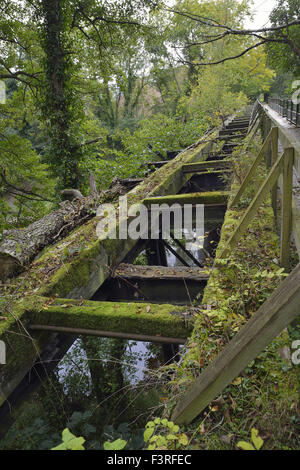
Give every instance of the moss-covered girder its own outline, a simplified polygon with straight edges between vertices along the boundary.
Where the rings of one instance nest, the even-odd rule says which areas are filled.
[[[227,203],[230,192],[226,191],[211,191],[207,192],[202,192],[183,194],[172,195],[153,197],[146,198],[143,203],[148,206],[152,204],[161,204],[165,203],[168,204],[172,204],[176,203],[181,205],[188,204],[218,205],[222,204],[226,205]]]
[[[116,302],[99,302],[95,301],[63,299],[57,298],[51,301],[47,298],[41,297],[36,297],[27,302],[26,308],[29,325],[51,326],[90,330],[99,330],[106,332],[126,333],[130,338],[130,335],[144,335],[153,337],[178,338],[183,339],[189,336],[193,327],[193,323],[186,307],[163,304]]]
[[[210,170],[214,171],[215,170],[228,169],[232,168],[233,164],[233,162],[229,160],[214,160],[210,161],[206,161],[188,164],[183,165],[182,168],[183,173],[193,173],[205,171]]]
[[[84,240],[85,246],[84,250],[80,251],[76,257],[72,256],[71,262],[65,261],[49,278],[46,286],[39,290],[39,295],[45,296],[57,294],[61,297],[80,298],[90,298],[110,275],[112,269],[120,263],[135,244],[137,240],[103,239],[97,238],[96,229],[98,218],[96,217],[77,230],[54,248],[49,248],[36,264],[50,264],[49,256],[56,250],[55,256],[61,258],[64,254],[65,248],[61,249],[62,245],[74,244],[75,240]],[[174,159],[151,175],[127,194],[128,205],[140,203],[145,203],[145,198],[175,194],[182,188],[191,177],[182,173],[182,165],[205,159],[204,152],[209,150],[213,144],[205,141],[183,151]],[[219,195],[214,201],[213,195],[209,198],[210,204],[224,203],[225,198]],[[210,134],[213,139],[217,132],[214,132]]]
[[[0,322],[0,335],[7,345],[7,363],[0,371],[0,405],[21,381],[49,340],[49,333],[43,331],[32,338],[27,329],[28,324],[32,321],[31,314],[47,315],[50,311],[42,307],[43,303],[35,308],[28,304],[36,295],[50,298],[56,295],[62,298],[90,299],[135,245],[138,240],[108,239],[98,238],[96,230],[99,218],[94,217],[58,243],[45,249],[41,256],[28,267],[27,271],[14,280],[13,289],[8,284],[0,288],[0,295],[7,296],[7,306],[1,310],[1,316],[8,318]],[[191,177],[182,173],[182,165],[205,159],[214,142],[205,141],[201,141],[180,153],[177,157],[152,174],[127,194],[128,204],[143,203],[144,198],[177,193]],[[172,307],[168,315],[158,316],[145,312],[149,315],[145,319],[142,313],[146,307],[143,303],[141,314],[130,311],[128,321],[123,317],[102,316],[104,325],[99,326],[99,317],[86,314],[70,315],[64,308],[65,316],[57,313],[58,306],[52,313],[56,315],[58,321],[74,326],[74,321],[78,322],[82,317],[82,327],[87,327],[87,320],[97,322],[97,328],[103,328],[106,322],[112,327],[112,319],[116,329],[121,325],[135,331],[143,331],[148,334],[161,335],[171,334],[176,337],[186,337],[189,330],[185,327],[186,319],[178,319],[171,311],[180,311],[179,307]],[[212,141],[217,134],[215,129],[209,134]],[[166,312],[166,305],[154,308]],[[55,325],[49,318],[49,324]],[[152,314],[155,309],[151,307]],[[14,301],[10,302],[13,295]],[[128,308],[128,303],[123,304]],[[140,316],[139,321],[135,320]]]

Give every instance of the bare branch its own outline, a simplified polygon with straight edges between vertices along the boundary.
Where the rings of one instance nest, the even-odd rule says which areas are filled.
[[[97,22],[98,21],[102,21],[111,24],[129,25],[136,26],[141,26],[141,24],[135,21],[121,20],[115,20],[111,18],[107,18],[99,16],[94,18],[93,23]]]
[[[290,27],[300,25],[300,19],[287,20],[285,24],[281,25],[256,29],[245,29],[243,30],[231,28],[232,27],[219,23],[217,20],[185,11],[181,11],[170,8],[165,8],[166,11],[185,17],[201,24],[206,27],[212,28],[216,28],[224,31],[219,34],[214,34],[206,35],[202,32],[203,41],[191,43],[184,46],[175,47],[175,49],[183,49],[195,46],[201,46],[215,42],[229,36],[249,36],[261,40],[250,47],[249,47],[241,53],[218,61],[206,63],[191,63],[181,58],[182,62],[193,66],[215,65],[241,57],[251,50],[267,43],[279,43],[288,45],[293,52],[300,58],[300,49],[288,36]],[[267,33],[279,33],[279,36]]]
[[[262,45],[266,43],[268,41],[262,41],[258,43],[255,43],[253,46],[249,47],[240,53],[234,56],[227,57],[218,61],[213,62],[201,63],[197,63],[192,62],[192,63],[183,59],[182,60],[184,63],[195,66],[200,66],[217,65],[225,62],[229,60],[237,59],[237,58],[241,57],[251,50]]]
[[[4,168],[0,166],[0,176],[4,184],[7,188],[8,192],[12,194],[24,197],[28,199],[32,199],[37,200],[49,202],[53,202],[55,201],[46,198],[32,191],[21,188],[16,186],[8,181],[6,177],[6,173]],[[34,196],[34,198],[30,198],[27,196]]]
[[[262,33],[273,32],[283,30],[292,26],[300,25],[300,20],[293,20],[283,25],[271,27],[256,29],[240,30],[234,29],[226,25],[221,24],[212,18],[208,18],[203,16],[192,13],[171,9],[166,8],[166,11],[180,15],[188,18],[210,27],[225,29],[233,34],[246,35],[252,35],[256,33]]]

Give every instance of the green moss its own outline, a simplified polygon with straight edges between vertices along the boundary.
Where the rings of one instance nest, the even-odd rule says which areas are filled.
[[[214,269],[207,284],[191,338],[187,344],[187,351],[181,363],[175,367],[175,372],[170,392],[170,403],[177,404],[178,388],[184,394],[186,389],[209,363],[210,364],[236,333],[278,286],[282,279],[282,273],[278,264],[280,249],[278,237],[274,231],[274,216],[269,199],[261,207],[238,244],[225,260],[218,260],[227,242],[247,207],[227,210],[221,233],[221,238],[216,254]],[[279,354],[280,348],[290,346],[291,340],[285,330],[266,349],[241,375],[239,384],[227,386],[222,394],[223,405],[217,405],[215,413],[210,411],[206,416],[200,415],[194,424],[189,425],[187,432],[192,433],[200,448],[210,449],[235,448],[236,439],[248,440],[252,425],[269,433],[265,448],[279,449],[288,446],[295,449],[295,436],[294,417],[298,399],[298,387],[296,369],[291,363],[284,364]],[[255,194],[257,183],[263,178],[260,172],[249,191]],[[233,436],[231,443],[226,445],[222,439],[228,435]],[[207,432],[200,433],[202,419]],[[232,187],[232,197],[238,185],[236,180]],[[216,422],[222,422],[214,432]]]
[[[27,272],[14,280],[14,298],[22,298],[23,294],[34,290],[41,295],[51,295],[55,293],[63,297],[72,296],[89,298],[100,286],[107,274],[106,266],[113,266],[119,263],[133,245],[133,241],[115,240],[104,241],[97,239],[96,230],[98,219],[96,217],[74,231],[62,241],[53,246],[46,248],[38,260],[33,263]],[[181,170],[182,164],[204,159],[202,151],[211,144],[201,143],[180,153],[177,157],[148,177],[139,185],[128,193],[128,204],[142,202],[145,197],[175,193],[183,186],[190,176],[183,176]],[[80,244],[84,244],[84,249],[73,254],[65,259],[66,250],[74,249]],[[5,296],[11,292],[9,284],[4,288],[0,288],[0,292]],[[215,134],[211,134],[211,138],[214,138]],[[98,273],[99,268],[102,272]]]
[[[6,346],[6,365],[1,365],[0,386],[0,406],[5,400],[7,395],[21,380],[30,368],[41,351],[45,342],[45,335],[37,335],[34,340],[27,330],[26,308],[23,302],[18,302],[14,307],[13,312],[7,305],[3,313],[8,317],[8,321],[2,323],[0,328],[1,340],[5,342]]]
[[[186,204],[202,204],[206,205],[215,204],[226,204],[229,196],[229,192],[225,191],[209,191],[211,192],[194,193],[182,194],[152,198],[147,198],[143,201],[146,205],[155,204],[161,204],[166,203],[171,204],[175,203]]]
[[[61,297],[90,298],[109,275],[112,267],[117,265],[135,244],[133,240],[98,240],[96,233],[96,227],[99,219],[95,217],[69,234],[65,239],[52,246],[46,248],[39,258],[31,264],[28,270],[10,283],[0,287],[0,294],[5,300],[5,305],[1,310],[1,316],[8,316],[8,320],[0,322],[0,338],[9,343],[8,363],[1,374],[0,385],[4,384],[0,393],[3,398],[17,384],[31,365],[47,339],[47,334],[41,333],[34,342],[26,330],[28,316],[25,311],[25,304],[28,312],[28,304],[31,294],[46,296],[58,295]],[[181,153],[173,160],[150,176],[142,183],[128,193],[128,204],[141,201],[148,196],[175,193],[181,188],[190,177],[182,175],[181,168],[182,164],[204,159],[202,152],[204,148],[208,149],[210,144],[200,143]],[[174,335],[185,332],[181,321],[175,321],[172,316]],[[162,316],[162,324],[169,325],[171,318]],[[155,329],[156,321],[151,328],[151,333],[156,334]],[[78,319],[76,314],[70,320]],[[147,324],[150,328],[151,321]],[[133,324],[133,318],[129,321]]]
[[[110,302],[79,301],[68,299],[57,299],[50,303],[46,298],[37,298],[35,303],[29,302],[27,308],[31,323],[43,325],[56,325],[54,326],[94,329],[105,331],[140,334],[154,336],[161,336],[181,338],[186,338],[191,333],[192,327],[192,322],[186,318],[185,312],[186,308],[165,304],[161,305],[157,304]]]

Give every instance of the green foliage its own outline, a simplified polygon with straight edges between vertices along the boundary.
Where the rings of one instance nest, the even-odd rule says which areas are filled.
[[[136,157],[142,154],[142,158],[153,159],[159,157],[163,159],[167,158],[167,152],[177,151],[182,149],[198,140],[206,128],[206,124],[204,119],[191,119],[186,123],[181,121],[179,113],[176,117],[157,114],[144,120],[140,124],[138,130],[131,135],[127,132],[122,135],[122,141],[125,151],[130,152]]]
[[[147,256],[145,252],[142,252],[142,253],[138,255],[134,261],[133,265],[142,265],[146,266],[148,265],[148,261]]]
[[[65,450],[63,451],[70,450],[85,450],[85,449],[83,445],[85,441],[86,440],[82,437],[77,437],[70,432],[68,428],[67,428],[63,430],[62,435],[62,443],[59,445],[51,449],[52,450]]]
[[[106,443],[118,442],[119,443],[126,443],[126,449],[132,449],[136,450],[144,448],[143,429],[139,429],[131,428],[129,424],[125,422],[123,422],[116,427],[110,424],[106,424],[103,428],[103,433],[102,438],[104,449]]]
[[[210,44],[198,45],[207,37],[220,34],[218,28],[208,27],[201,21],[197,21],[197,15],[207,18],[214,18],[215,21],[233,28],[240,28],[245,18],[249,13],[249,6],[248,2],[240,2],[233,0],[221,0],[210,2],[199,2],[196,0],[176,0],[174,7],[174,11],[181,11],[188,14],[188,16],[175,14],[171,17],[169,29],[169,40],[172,46],[177,48],[177,52],[181,55],[188,68],[188,78],[187,89],[196,84],[198,74],[202,74],[203,69],[200,70],[194,65],[201,61],[205,62],[208,57],[211,61],[216,55],[218,59],[226,54],[227,50],[232,50],[234,41],[227,40],[214,43],[211,48]],[[244,41],[238,39],[241,43]]]
[[[0,239],[3,229],[14,227],[23,227],[41,217],[54,207],[55,201],[54,191],[56,183],[54,179],[49,178],[49,167],[42,160],[34,148],[30,140],[22,135],[24,127],[24,117],[28,111],[24,103],[20,101],[24,91],[24,87],[19,85],[5,104],[0,104],[0,150],[1,154],[0,173]]]
[[[223,64],[205,68],[197,78],[197,82],[192,89],[190,98],[185,102],[190,114],[200,113],[210,120],[211,124],[215,125],[225,120],[227,116],[244,108],[250,99],[254,99],[258,97],[261,92],[269,90],[275,73],[270,69],[266,67],[266,56],[262,50],[255,50],[238,61],[230,61]],[[235,45],[234,51],[236,47],[240,48],[240,46]]]
[[[274,79],[273,83],[269,91],[269,95],[275,97],[281,97],[286,99],[290,99],[291,95],[292,94],[294,90],[292,90],[292,84],[295,79],[292,73],[290,72],[281,72],[279,71]]]
[[[155,418],[154,421],[150,421],[146,424],[146,428],[143,435],[145,443],[148,443],[148,450],[160,449],[165,450],[169,449],[174,450],[185,449],[189,443],[188,437],[184,434],[180,432],[180,428],[172,422],[167,420],[168,419]],[[83,444],[86,440],[82,437],[76,437],[67,427],[62,433],[62,443],[51,449],[54,450],[84,450]],[[122,450],[126,447],[128,443],[125,439],[118,438],[113,441],[104,441],[103,446],[104,450],[114,451]],[[125,423],[120,426],[125,426],[127,433],[127,424]]]
[[[179,426],[168,420],[164,418],[155,418],[154,420],[150,421],[146,424],[146,428],[144,432],[144,442],[148,445],[147,450],[168,450],[166,449],[173,450],[186,449],[189,443],[189,440],[187,436],[181,432]]]
[[[299,25],[295,25],[280,31],[281,30],[269,33],[270,38],[279,40],[279,42],[272,42],[268,43],[266,48],[267,50],[269,61],[272,67],[281,72],[287,72],[289,71],[298,76],[300,72],[300,56],[299,52],[300,48],[300,36]],[[277,0],[277,4],[270,15],[271,24],[273,27],[285,25],[287,23],[300,18],[299,8],[299,4],[298,0]],[[288,42],[280,42],[282,38],[287,39]]]
[[[41,3],[26,2],[22,5],[7,6],[0,28],[8,45],[8,55],[2,58],[6,72],[17,65],[21,71],[20,75],[7,74],[13,80],[22,80],[18,95],[18,103],[22,95],[25,104],[20,135],[29,139],[50,165],[51,173],[62,187],[80,187],[83,192],[88,192],[88,174],[93,171],[100,189],[109,186],[113,177],[144,176],[145,168],[141,166],[150,159],[166,158],[167,152],[179,150],[199,139],[209,125],[214,124],[246,102],[247,97],[253,98],[259,91],[268,89],[272,74],[266,67],[263,52],[255,51],[228,66],[200,71],[192,62],[197,59],[199,48],[195,46],[189,47],[191,40],[196,42],[208,31],[204,25],[179,15],[166,15],[155,3],[136,0],[125,2],[121,0],[107,4],[91,1],[82,6],[75,2],[47,0]],[[224,18],[231,27],[238,27],[249,12],[246,2],[225,1],[198,3],[193,0],[177,1],[176,8],[183,8],[193,13],[217,17],[222,24]],[[235,53],[245,46],[244,41],[229,40],[221,48],[214,45],[206,45],[202,51],[203,57],[219,57],[221,53]],[[188,62],[187,66],[178,64],[170,51],[172,47],[179,48]],[[18,47],[24,47],[25,55],[18,54]],[[15,111],[15,121],[22,116]],[[90,18],[96,18],[92,27]],[[97,19],[106,17],[108,22]]]
[[[35,401],[34,404],[28,404],[17,420],[0,441],[0,450],[46,450],[55,446],[60,442],[60,435],[49,423],[43,416],[43,410],[39,403]]]
[[[110,442],[108,441],[103,444],[104,450],[123,450],[127,443],[125,440],[118,439],[112,442]]]
[[[180,116],[176,117],[167,116],[163,114],[157,114],[143,120],[139,124],[138,129],[131,134],[129,130],[118,131],[109,137],[114,141],[118,141],[121,145],[121,150],[114,149],[113,151],[107,147],[102,149],[100,157],[94,160],[95,167],[94,171],[98,182],[101,187],[107,187],[115,176],[123,178],[145,176],[146,172],[146,168],[145,163],[167,158],[169,152],[177,152],[199,139],[207,127],[206,119],[192,119],[185,123],[181,121]]]
[[[240,441],[237,443],[237,447],[243,450],[260,450],[262,447],[264,443],[263,439],[259,436],[258,431],[257,429],[253,428],[251,430],[251,439],[252,443],[251,443],[244,441]]]

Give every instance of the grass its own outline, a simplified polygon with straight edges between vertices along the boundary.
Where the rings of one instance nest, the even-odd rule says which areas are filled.
[[[274,218],[269,199],[264,203],[236,248],[227,259],[218,263],[218,258],[235,226],[267,173],[263,164],[239,206],[226,213],[216,257],[215,269],[205,290],[202,304],[194,308],[195,328],[179,364],[170,366],[173,375],[168,388],[168,403],[166,403],[166,414],[170,411],[193,381],[218,354],[247,320],[251,317],[282,280],[284,274],[278,265],[279,253],[279,240],[274,230]],[[299,424],[299,384],[297,380],[297,368],[281,357],[284,350],[289,350],[292,341],[286,329],[251,363],[195,421],[183,430],[190,436],[190,449],[236,449],[239,440],[248,440],[253,427],[257,428],[264,441],[263,449],[300,449],[297,428]],[[232,190],[233,194],[260,146],[260,139],[256,138],[248,151],[239,150],[235,157],[235,176]]]

